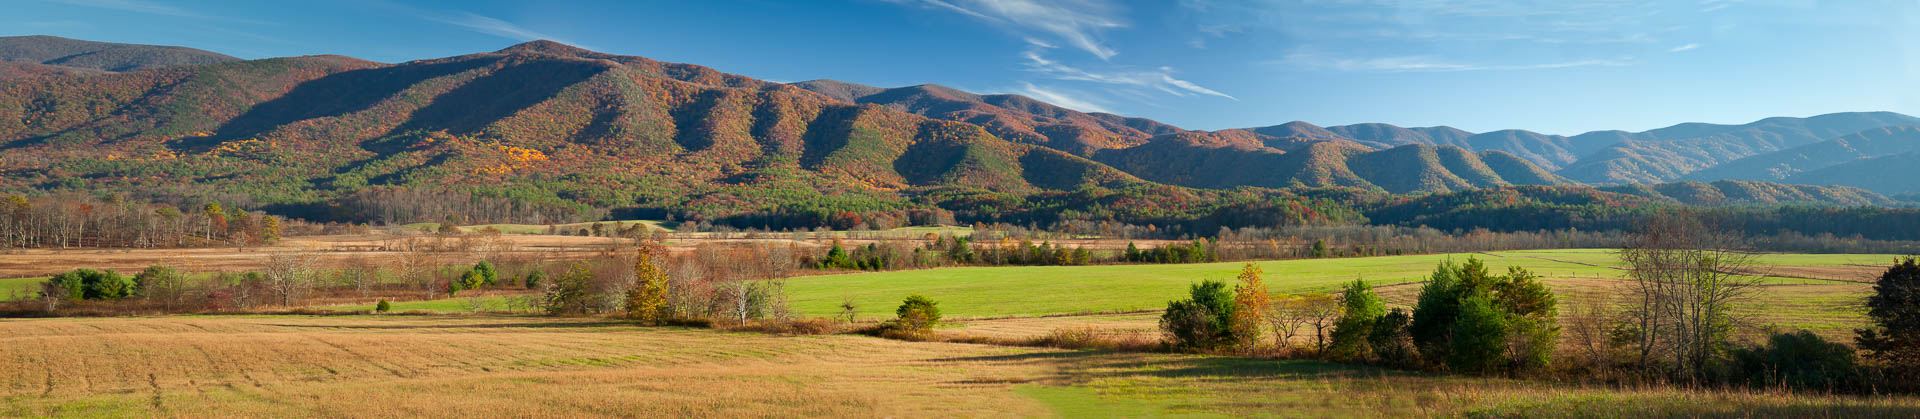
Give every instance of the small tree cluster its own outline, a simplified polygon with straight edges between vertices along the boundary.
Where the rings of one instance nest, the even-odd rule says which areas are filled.
[[[1192,263],[1215,262],[1220,260],[1217,244],[1211,240],[1195,240],[1190,243],[1184,244],[1169,244],[1141,251],[1137,246],[1130,242],[1128,248],[1122,256],[1125,261],[1140,263]]]
[[[136,283],[131,279],[123,276],[111,270],[99,271],[88,269],[78,269],[55,276],[42,284],[42,298],[57,298],[71,301],[86,300],[116,300],[133,296],[136,290]]]
[[[1442,263],[1423,285],[1407,330],[1421,360],[1433,367],[1443,366],[1456,371],[1482,373],[1541,369],[1549,365],[1559,331],[1555,318],[1557,312],[1555,296],[1533,274],[1517,267],[1510,267],[1506,275],[1492,275],[1476,258],[1469,258],[1465,264]]]

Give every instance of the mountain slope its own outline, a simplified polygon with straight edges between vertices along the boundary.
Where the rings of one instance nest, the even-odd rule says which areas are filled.
[[[1920,127],[1899,126],[1872,129],[1821,142],[1748,157],[1687,174],[1684,178],[1689,180],[1704,181],[1728,179],[1783,181],[1801,173],[1876,157],[1920,151]],[[1912,172],[1902,177],[1913,178],[1920,175],[1920,168],[1908,167]]]
[[[1239,186],[1284,187],[1355,187],[1395,193],[1427,193],[1518,184],[1563,185],[1567,182],[1521,159],[1502,152],[1473,153],[1454,146],[1409,145],[1380,150],[1346,140],[1310,141],[1283,150],[1262,144],[1267,138],[1247,132],[1222,131],[1211,136],[1191,133],[1160,137],[1138,147],[1101,151],[1094,159],[1154,182],[1205,188],[1225,188]],[[1209,141],[1235,137],[1238,141]]]
[[[120,72],[175,66],[208,64],[239,61],[237,58],[206,51],[182,47],[109,43],[77,40],[42,35],[26,36],[0,37],[0,61],[29,63],[85,69]]]
[[[1141,118],[1130,118],[1107,114],[1078,112],[1017,95],[981,95],[932,84],[895,88],[882,88],[824,79],[795,83],[791,85],[844,102],[880,105],[896,110],[944,120],[963,122],[983,126],[995,135],[1011,141],[1041,145],[1083,156],[1098,150],[1136,145],[1154,136],[1185,131],[1168,125]]]
[[[315,202],[370,187],[453,186],[534,200],[577,202],[604,208],[679,208],[706,215],[794,207],[901,206],[912,188],[948,186],[1017,193],[1096,186],[1123,187],[1144,182],[1106,166],[1050,148],[1004,141],[977,125],[932,119],[880,106],[845,103],[790,86],[723,73],[703,67],[604,54],[539,40],[494,52],[389,65],[329,56],[258,60],[101,75],[58,75],[0,82],[0,169],[8,173],[0,188],[116,190],[165,189],[241,191],[267,202]]]
[[[1801,172],[1784,179],[1785,182],[1816,185],[1830,185],[1855,187],[1889,195],[1907,195],[1920,193],[1920,182],[1916,181],[1920,166],[1920,152],[1908,152],[1874,157]]]
[[[1678,179],[1689,173],[1745,157],[1801,146],[1867,130],[1896,126],[1920,125],[1920,118],[1887,112],[1861,112],[1828,114],[1807,118],[1769,118],[1743,125],[1726,125],[1690,123],[1639,133],[1625,133],[1626,141],[1600,149],[1561,170],[1560,174],[1574,180],[1592,183],[1650,183]]]

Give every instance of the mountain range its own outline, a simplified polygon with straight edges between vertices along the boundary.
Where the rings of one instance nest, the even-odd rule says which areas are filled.
[[[514,199],[577,203],[604,208],[669,208],[694,214],[796,208],[882,209],[958,200],[997,209],[1004,197],[1094,189],[1147,191],[1157,197],[1213,196],[1236,190],[1350,189],[1363,194],[1424,194],[1522,186],[1561,187],[1689,181],[1594,191],[1662,202],[1721,204],[1809,201],[1854,205],[1891,203],[1885,196],[1849,187],[1784,185],[1776,182],[1814,181],[1899,192],[1897,181],[1853,179],[1849,172],[1913,170],[1873,164],[1883,159],[1914,159],[1909,144],[1920,119],[1892,113],[1855,113],[1768,119],[1745,125],[1686,124],[1638,133],[1607,131],[1567,137],[1512,130],[1478,134],[1447,127],[1404,128],[1380,123],[1324,127],[1303,123],[1213,131],[1188,130],[1147,119],[1076,111],[1018,95],[971,93],[936,85],[884,88],[827,80],[781,84],[684,64],[601,53],[547,41],[530,42],[491,52],[390,64],[332,55],[243,60],[186,48],[130,46],[33,36],[0,38],[0,61],[11,62],[0,82],[0,190],[152,190],[243,195],[267,203],[317,203],[368,188],[435,185],[464,187]],[[1730,182],[1687,176],[1722,164]],[[1803,149],[1820,156],[1794,159],[1788,152]],[[1146,206],[1182,204],[1174,200],[1145,200]]]

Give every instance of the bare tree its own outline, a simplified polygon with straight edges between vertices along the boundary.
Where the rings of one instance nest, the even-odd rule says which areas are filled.
[[[1315,351],[1322,351],[1326,350],[1326,341],[1329,333],[1343,313],[1343,307],[1338,297],[1332,294],[1313,294],[1300,297],[1299,308],[1306,323],[1314,328],[1315,335]]]
[[[266,260],[263,269],[264,285],[279,298],[280,305],[289,306],[294,299],[303,295],[305,291],[313,285],[312,277],[317,266],[317,259],[313,254],[304,252],[280,252],[269,256]]]
[[[444,290],[440,289],[436,283],[435,269],[440,265],[438,255],[412,241],[408,241],[394,260],[394,272],[400,276],[401,281],[423,292],[423,299],[431,299]]]
[[[1655,215],[1645,220],[1620,253],[1621,260],[1628,268],[1630,296],[1627,318],[1637,335],[1637,363],[1648,369],[1664,354],[1671,363],[1666,369],[1676,377],[1692,380],[1703,378],[1708,362],[1727,348],[1729,336],[1741,320],[1731,309],[1751,297],[1765,275],[1755,271],[1754,255],[1739,250],[1739,236],[1717,228],[1692,215],[1674,212]]]
[[[1290,348],[1294,338],[1301,329],[1310,323],[1309,314],[1306,308],[1306,296],[1280,295],[1273,299],[1269,308],[1263,315],[1273,332],[1276,339],[1277,346],[1281,348]]]
[[[1621,321],[1619,311],[1615,308],[1620,290],[1607,289],[1588,299],[1583,303],[1574,305],[1565,323],[1566,337],[1573,348],[1582,353],[1594,367],[1611,367],[1618,361],[1612,334],[1613,327]]]
[[[377,279],[379,268],[372,260],[363,256],[355,256],[346,261],[339,272],[340,285],[352,288],[362,297],[366,297],[373,284]]]

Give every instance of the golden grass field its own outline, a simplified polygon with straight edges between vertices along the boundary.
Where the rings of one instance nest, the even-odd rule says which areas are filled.
[[[802,416],[1069,417],[1197,415],[1202,416],[1458,416],[1462,415],[1883,417],[1920,415],[1920,399],[1862,398],[1739,392],[1688,392],[1664,388],[1630,389],[1397,372],[1316,362],[1023,348],[951,343],[914,343],[850,335],[782,336],[672,328],[640,328],[609,320],[498,316],[176,316],[172,317],[27,319],[0,320],[0,400],[0,416],[324,417],[369,416],[491,417],[502,416],[630,417]]]

